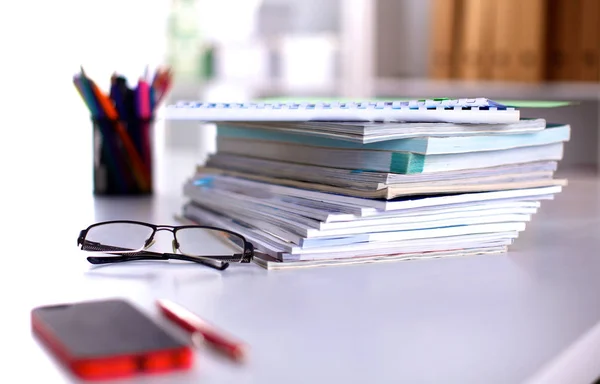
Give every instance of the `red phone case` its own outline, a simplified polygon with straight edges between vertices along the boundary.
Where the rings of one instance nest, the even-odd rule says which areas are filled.
[[[120,378],[142,373],[157,373],[191,368],[193,361],[193,352],[190,346],[173,336],[128,302],[120,299],[112,299],[47,306],[35,308],[31,313],[32,331],[65,366],[78,377],[90,380]]]

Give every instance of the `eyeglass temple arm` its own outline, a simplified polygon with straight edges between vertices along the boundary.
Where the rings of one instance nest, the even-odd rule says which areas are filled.
[[[230,265],[225,261],[230,261],[240,259],[243,255],[212,256],[208,257],[197,257],[171,253],[160,253],[144,250],[128,253],[119,253],[119,251],[125,251],[128,249],[119,247],[109,246],[99,243],[85,240],[82,249],[88,246],[96,251],[112,252],[120,256],[118,257],[111,256],[103,257],[99,257],[91,256],[86,259],[93,264],[103,264],[130,261],[155,260],[163,260],[174,259],[199,263],[219,270],[224,270]]]
[[[112,257],[97,257],[91,256],[86,259],[92,264],[107,264],[133,261],[156,260],[161,260],[176,259],[194,262],[200,264],[222,271],[229,267],[229,263],[210,259],[186,257],[185,255],[169,254],[144,254],[140,255],[131,255],[123,256],[123,255]]]
[[[130,251],[130,249],[119,247],[105,245],[101,243],[86,240],[83,242],[82,249],[85,250],[96,251],[119,254],[123,256],[134,255],[167,255],[172,257],[172,258],[184,256],[194,259],[198,258],[232,262],[239,262],[246,263],[251,262],[253,252],[253,248],[251,246],[250,252],[240,253],[229,255],[194,256],[170,253],[160,253],[143,250],[132,252],[124,252],[126,251]]]

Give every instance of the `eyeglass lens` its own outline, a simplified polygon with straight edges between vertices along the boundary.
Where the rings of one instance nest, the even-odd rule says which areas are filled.
[[[242,253],[244,249],[244,241],[241,237],[222,231],[203,228],[195,228],[191,227],[179,229],[176,233],[176,237],[179,244],[179,249],[181,253],[193,256],[220,256],[218,255],[227,256]]]
[[[91,227],[87,232],[83,249],[91,251],[137,251],[143,249],[151,244],[153,228],[141,224],[129,223],[106,223]],[[244,249],[244,239],[232,233],[213,229],[189,227],[191,228],[181,228],[176,231],[176,237],[180,253],[191,256],[227,256],[242,253]],[[169,250],[156,250],[163,252],[175,252],[176,248]]]
[[[86,242],[83,247],[84,250],[103,250],[112,247],[126,251],[142,250],[151,238],[154,231],[151,227],[139,224],[131,223],[108,223],[94,226],[89,228],[85,237]],[[98,249],[93,249],[90,243],[99,243]]]

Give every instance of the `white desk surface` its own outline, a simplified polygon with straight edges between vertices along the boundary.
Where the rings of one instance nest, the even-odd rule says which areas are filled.
[[[292,271],[266,271],[255,265],[234,265],[222,273],[193,264],[136,263],[91,268],[75,245],[78,232],[94,221],[123,218],[144,220],[164,224],[174,223],[172,214],[181,204],[177,186],[152,198],[94,199],[88,192],[48,189],[47,195],[31,192],[20,198],[30,201],[27,208],[4,207],[3,227],[7,250],[0,274],[3,317],[1,358],[2,376],[13,372],[25,382],[71,382],[69,377],[30,335],[29,310],[38,305],[116,296],[130,299],[163,322],[152,302],[157,298],[173,299],[247,341],[253,350],[248,365],[236,366],[206,350],[198,350],[196,368],[190,373],[152,377],[124,382],[180,383],[312,383],[323,382],[358,383],[520,383],[535,374],[588,332],[600,319],[600,261],[599,257],[600,183],[595,179],[577,176],[555,201],[547,201],[507,255],[335,267]],[[570,383],[577,383],[577,377],[597,374],[570,366],[559,373],[568,375]],[[38,229],[28,234],[23,227],[7,233],[11,224]],[[13,189],[13,202],[21,195]]]

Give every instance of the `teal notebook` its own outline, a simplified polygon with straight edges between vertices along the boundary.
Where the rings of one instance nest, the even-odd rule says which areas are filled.
[[[556,161],[562,159],[563,153],[563,143],[515,148],[497,151],[484,151],[464,153],[431,155],[426,155],[407,152],[319,147],[277,142],[263,141],[217,136],[217,143],[218,153],[227,153],[250,157],[286,162],[364,171],[374,171],[407,174],[483,168],[540,161]]]
[[[230,121],[217,123],[217,127],[251,129],[300,135],[348,141],[361,144],[365,144],[412,138],[500,135],[530,133],[546,129],[546,121],[542,117],[534,119],[522,119],[512,123],[482,124],[475,123],[463,124],[436,122],[359,122],[355,121],[301,122],[294,122],[238,121],[234,122]]]
[[[363,149],[408,152],[419,154],[440,154],[463,153],[477,151],[490,151],[529,146],[535,146],[567,141],[570,139],[570,125],[548,124],[546,129],[531,133],[492,135],[457,136],[449,137],[422,137],[384,141],[364,144],[343,140],[282,131],[277,131],[255,128],[249,128],[224,124],[217,124],[217,130],[218,136],[226,138],[233,138],[307,145],[307,146],[326,147],[344,149]]]

